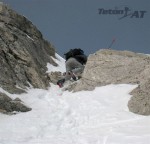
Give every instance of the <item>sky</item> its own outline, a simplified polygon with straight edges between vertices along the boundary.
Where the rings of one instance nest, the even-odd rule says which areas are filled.
[[[135,52],[141,53],[150,54],[150,39],[149,41],[150,33],[150,0],[0,0],[1,1],[9,5],[13,9],[26,17],[40,30],[43,35],[43,37],[54,45],[56,49],[56,52],[62,56],[70,49],[75,48],[80,48],[84,50],[87,55],[94,53],[99,50],[104,48],[108,48],[111,44],[112,49],[121,50],[129,50]],[[108,14],[99,14],[99,9],[108,10],[123,10],[123,14],[111,14],[107,10]],[[125,14],[125,8],[130,10]],[[124,18],[118,19],[125,15],[129,15]],[[143,17],[141,11],[145,11]]]

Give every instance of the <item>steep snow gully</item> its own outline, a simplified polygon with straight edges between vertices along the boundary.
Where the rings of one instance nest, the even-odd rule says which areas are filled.
[[[0,144],[146,144],[150,143],[150,117],[143,116],[137,115],[132,113],[128,111],[127,103],[130,97],[129,92],[133,90],[137,85],[118,84],[120,85],[109,85],[101,87],[97,87],[92,91],[82,91],[74,93],[66,91],[62,91],[58,86],[51,84],[51,86],[48,90],[38,89],[28,89],[27,93],[21,95],[9,94],[1,88],[0,91],[7,93],[11,98],[19,97],[23,101],[30,107],[32,107],[32,111],[25,113],[18,113],[15,115],[10,116],[8,115],[0,114]],[[59,59],[59,63],[64,65],[64,60],[57,55],[55,56]],[[64,71],[63,67],[58,67],[58,71]]]

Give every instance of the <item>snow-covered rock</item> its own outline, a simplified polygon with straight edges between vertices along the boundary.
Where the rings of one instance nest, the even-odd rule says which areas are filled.
[[[23,104],[19,98],[17,98],[13,100],[5,94],[0,92],[0,112],[7,114],[13,114],[11,113],[15,111],[20,112],[26,112],[31,110],[31,108],[29,108]]]
[[[97,86],[103,86],[109,84],[139,84],[140,88],[140,94],[138,89],[134,94],[133,92],[133,96],[129,103],[129,109],[133,112],[140,114],[146,115],[150,115],[150,102],[149,87],[145,87],[148,85],[145,83],[149,83],[150,77],[149,72],[150,74],[150,58],[149,56],[144,54],[140,54],[128,51],[119,51],[107,49],[103,49],[89,56],[88,61],[85,67],[82,78],[78,85],[75,87],[75,91],[84,90],[92,90]],[[137,98],[141,96],[142,94],[143,99]],[[139,105],[140,102],[140,107]]]

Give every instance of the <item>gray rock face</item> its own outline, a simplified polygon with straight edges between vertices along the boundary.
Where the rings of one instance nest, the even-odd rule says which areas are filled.
[[[46,74],[45,75],[46,70],[46,66],[47,62],[49,62],[54,65],[58,65],[52,60],[51,56],[55,57],[55,52],[54,48],[50,43],[43,39],[42,35],[32,23],[23,16],[20,15],[6,6],[2,4],[0,4],[0,76],[1,74],[0,81],[0,87],[11,93],[22,93],[23,91],[24,90],[17,88],[19,87],[24,89],[30,85],[30,83],[33,87],[38,88],[42,88],[46,89],[46,88],[49,84]]]
[[[149,79],[144,82],[146,83],[141,83],[136,89],[131,92],[131,93],[133,96],[128,103],[129,110],[135,113],[143,115],[150,115],[150,79]]]
[[[85,90],[92,90],[97,86],[103,86],[109,84],[139,84],[140,88],[137,88],[136,92],[132,92],[133,96],[129,102],[128,106],[131,111],[139,114],[150,115],[150,106],[149,91],[150,91],[147,85],[148,85],[150,77],[149,72],[150,74],[150,57],[143,54],[139,54],[127,51],[121,51],[109,50],[105,49],[99,51],[94,54],[90,55],[81,79],[77,86],[76,86],[74,91]],[[139,103],[141,104],[139,107]]]
[[[2,93],[0,93],[0,112],[8,114],[10,114],[10,113],[15,111],[20,112],[26,112],[31,110],[31,108],[29,108],[22,103],[21,100],[16,99],[14,100],[13,100],[6,95]]]

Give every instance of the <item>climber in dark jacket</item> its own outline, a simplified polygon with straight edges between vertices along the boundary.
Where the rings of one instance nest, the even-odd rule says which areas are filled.
[[[80,54],[79,52],[76,56],[75,54],[66,58],[66,73],[63,79],[60,80],[56,83],[61,87],[62,87],[64,82],[71,79],[71,78],[76,81],[78,79],[78,75],[82,75],[80,74],[82,73],[84,69],[84,65],[86,64],[87,60],[87,56],[82,53]]]

